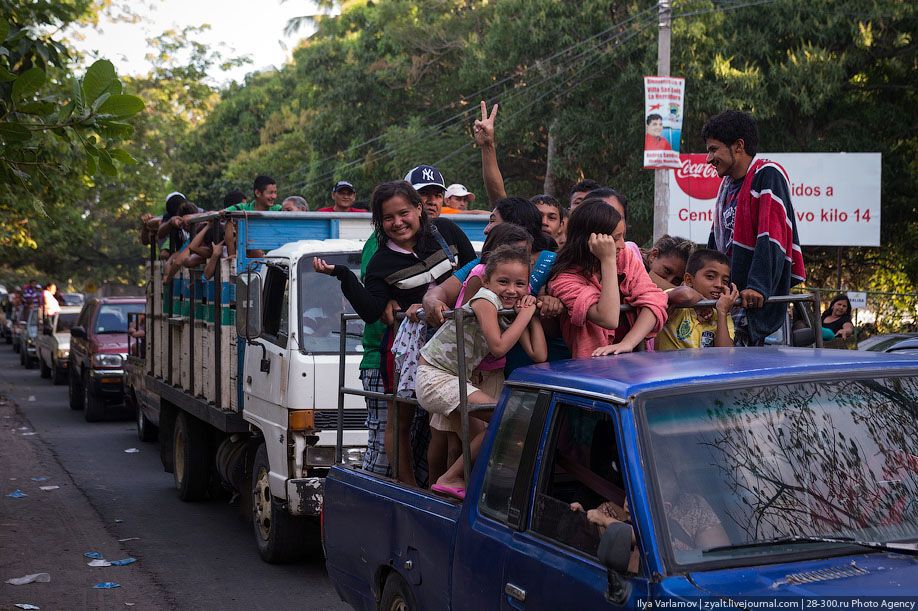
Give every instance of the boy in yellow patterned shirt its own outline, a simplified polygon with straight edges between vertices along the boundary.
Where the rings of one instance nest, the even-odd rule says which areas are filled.
[[[731,311],[739,293],[735,285],[730,283],[730,270],[728,257],[717,251],[708,249],[696,249],[687,262],[683,285],[667,291],[669,302],[669,314],[666,324],[656,337],[655,350],[662,351],[692,348],[733,347],[734,328]],[[715,307],[698,309],[678,306],[693,306],[703,299],[717,300]]]

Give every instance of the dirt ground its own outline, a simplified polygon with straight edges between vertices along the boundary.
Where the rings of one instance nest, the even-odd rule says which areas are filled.
[[[175,606],[169,596],[143,567],[143,558],[129,551],[130,542],[119,542],[117,536],[107,526],[38,434],[29,435],[33,427],[11,401],[0,396],[0,609],[16,609],[15,604],[26,603],[46,609],[169,609]],[[135,557],[138,561],[128,566],[89,567],[84,552],[97,551],[106,559],[113,560]],[[8,579],[35,573],[50,573],[51,582],[16,586],[6,583]],[[113,589],[94,589],[94,585],[102,582],[117,582],[121,587]],[[28,496],[20,498],[6,496],[18,489]],[[59,486],[52,490],[40,490],[41,486]]]

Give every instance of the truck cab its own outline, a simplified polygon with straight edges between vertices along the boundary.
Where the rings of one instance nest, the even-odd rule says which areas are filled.
[[[41,325],[40,334],[37,340],[37,346],[40,374],[42,378],[51,378],[54,385],[61,385],[67,381],[69,368],[70,332],[71,328],[76,325],[81,310],[81,306],[63,306],[58,313],[43,318]]]
[[[912,601],[918,593],[918,512],[918,439],[915,414],[918,403],[918,359],[913,356],[872,355],[850,351],[769,347],[646,352],[542,364],[516,369],[505,388],[470,476],[464,501],[446,498],[349,467],[333,467],[326,484],[324,536],[329,576],[343,600],[358,609],[432,608],[489,609],[638,609],[656,606],[703,608],[698,600],[738,607],[765,597],[784,607],[812,597],[883,596]]]

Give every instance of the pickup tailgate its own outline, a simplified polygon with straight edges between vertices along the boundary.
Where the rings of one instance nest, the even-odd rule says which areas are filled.
[[[340,596],[356,609],[375,609],[386,576],[391,569],[397,571],[411,587],[419,603],[428,601],[430,608],[449,609],[450,569],[455,534],[461,506],[420,490],[406,487],[353,468],[333,467],[326,478],[323,514],[324,538],[328,574]]]

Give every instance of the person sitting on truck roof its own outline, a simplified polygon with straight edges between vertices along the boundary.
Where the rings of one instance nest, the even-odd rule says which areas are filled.
[[[561,319],[562,334],[574,358],[584,358],[629,352],[661,329],[666,320],[667,297],[651,280],[644,268],[642,259],[624,244],[624,220],[617,210],[600,199],[587,198],[571,215],[568,227],[568,241],[556,260],[550,275],[548,292],[562,301],[567,309]],[[622,301],[633,306],[637,312],[628,312],[624,318],[626,325],[621,324],[620,306]]]
[[[340,213],[353,212],[367,212],[367,210],[362,208],[358,208],[353,205],[356,199],[356,190],[351,182],[343,180],[336,182],[331,193],[331,198],[334,202],[332,206],[321,207],[316,211],[321,212],[336,212]]]
[[[500,359],[519,341],[534,363],[547,360],[547,347],[542,327],[536,315],[536,298],[529,293],[530,258],[527,251],[504,245],[489,254],[485,267],[482,287],[462,309],[475,314],[464,326],[466,376],[470,375],[488,354]],[[417,371],[417,396],[420,406],[431,414],[431,428],[457,433],[461,430],[459,413],[460,401],[460,384],[466,384],[468,403],[473,404],[490,404],[496,402],[496,395],[485,393],[459,377],[457,343],[458,326],[453,318],[445,323],[422,349]],[[464,462],[475,460],[485,429],[477,427],[478,431],[470,441],[470,456],[460,456],[435,483],[430,490],[461,499],[465,497]],[[510,323],[500,320],[499,309],[516,309],[516,318]],[[471,415],[484,421],[491,416],[475,410]]]
[[[457,225],[445,218],[430,220],[420,196],[409,183],[401,181],[378,184],[371,197],[371,210],[375,236],[379,246],[367,266],[364,285],[348,267],[330,265],[320,258],[314,258],[314,267],[317,272],[333,275],[341,281],[343,291],[357,314],[368,324],[380,319],[390,300],[395,300],[400,308],[414,319],[425,291],[430,284],[441,282],[450,276],[456,267],[464,265],[475,258],[475,252],[468,238]],[[426,480],[426,471],[416,476],[411,465],[409,432],[414,414],[413,406],[398,404],[400,424],[399,437],[399,480],[414,485]],[[390,420],[386,429],[386,452],[394,445],[394,431]],[[426,462],[427,447],[424,443],[423,453],[416,453],[414,462]],[[383,339],[381,353],[388,356],[391,339]]]
[[[723,347],[732,347],[734,328],[731,313],[739,294],[735,284],[730,283],[729,259],[722,253],[709,249],[698,249],[691,255],[687,264],[683,285],[667,291],[669,306],[668,319],[655,341],[655,350],[664,351],[690,348]],[[716,300],[716,307],[699,309],[679,306],[693,306],[703,299]]]

